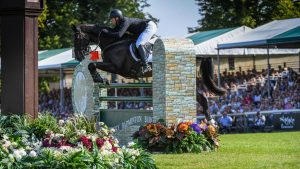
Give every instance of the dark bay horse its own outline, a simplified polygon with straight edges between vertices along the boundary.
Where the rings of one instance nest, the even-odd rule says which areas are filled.
[[[102,27],[97,25],[91,24],[82,24],[73,27],[74,37],[75,59],[81,61],[85,55],[88,55],[88,48],[91,43],[97,44],[101,49],[103,62],[97,62],[89,64],[89,69],[92,75],[97,73],[95,68],[111,73],[118,74],[124,77],[128,78],[132,78],[136,79],[146,77],[152,77],[152,72],[150,71],[144,74],[142,74],[140,62],[134,59],[131,55],[130,48],[129,50],[130,44],[135,42],[136,38],[128,34],[125,35],[122,39],[118,39],[107,37],[100,32],[104,29],[113,30],[108,27]],[[97,74],[98,78],[93,80],[99,82],[103,80],[99,74]]]
[[[131,36],[127,34],[121,39],[116,39],[107,37],[100,32],[104,29],[113,30],[108,27],[103,27],[91,24],[80,24],[82,25],[73,26],[74,36],[74,42],[75,60],[82,61],[89,52],[89,45],[92,43],[97,44],[101,49],[103,62],[98,62],[90,63],[89,67],[88,67],[92,75],[97,73],[96,68],[111,73],[118,74],[124,77],[136,79],[146,77],[151,77],[153,72],[149,72],[146,74],[141,74],[141,66],[139,62],[134,59],[131,55],[129,47],[131,43],[135,43],[136,37]],[[219,96],[224,95],[226,91],[223,89],[218,87],[213,80],[213,71],[212,60],[207,58],[203,58],[201,63],[200,70],[202,77],[202,82],[206,89],[215,94]],[[197,93],[197,102],[203,107],[203,111],[208,121],[212,120],[211,116],[208,110],[208,103],[206,97],[201,93]],[[98,73],[99,77],[98,82],[103,82],[103,80]]]

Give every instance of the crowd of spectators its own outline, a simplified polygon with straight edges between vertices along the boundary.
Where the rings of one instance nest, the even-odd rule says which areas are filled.
[[[117,89],[112,88],[108,90],[108,96],[123,96],[127,97],[142,96],[152,96],[152,89],[148,88],[133,88],[127,89],[123,88]],[[141,109],[152,110],[153,108],[152,103],[150,102],[108,102],[108,108],[111,109]]]
[[[51,113],[56,117],[60,119],[65,119],[69,117],[73,112],[72,102],[71,97],[71,89],[69,88],[65,88],[63,89],[64,93],[64,105],[61,105],[60,102],[60,89],[53,89],[49,92],[40,92],[39,95],[39,108],[38,106],[39,112],[44,112]]]
[[[209,99],[209,109],[212,114],[221,114],[225,111],[230,114],[248,112],[255,112],[265,110],[277,110],[296,109],[300,109],[300,89],[299,78],[296,72],[295,72],[290,68],[288,69],[283,69],[278,71],[272,70],[270,78],[270,92],[268,92],[267,77],[266,73],[259,73],[254,71],[246,73],[241,73],[237,72],[235,76],[234,73],[224,73],[221,80],[223,83],[222,87],[227,90],[227,95],[219,97],[215,97],[208,92],[203,92]]]
[[[219,115],[217,119],[216,119],[220,127],[221,134],[222,133],[230,132],[232,128],[239,132],[243,132],[246,126],[253,131],[264,131],[266,125],[272,126],[273,113],[265,115],[260,114],[260,111],[269,110],[277,110],[300,109],[300,82],[299,75],[290,68],[276,70],[271,70],[270,77],[270,89],[268,93],[268,79],[266,71],[259,73],[255,71],[249,71],[246,75],[245,71],[241,73],[237,72],[236,74],[224,72],[221,78],[223,88],[227,90],[226,96],[217,97],[206,91],[202,91],[209,101],[209,111],[213,114]],[[245,119],[243,115],[236,115],[245,112],[256,112],[256,115],[249,115]],[[198,112],[201,116],[201,107]]]

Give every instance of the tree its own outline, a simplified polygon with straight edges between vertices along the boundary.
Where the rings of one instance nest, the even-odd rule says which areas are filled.
[[[67,0],[63,1],[53,0],[47,0],[44,11],[39,18],[39,49],[51,49],[67,47],[73,47],[73,36],[71,28],[71,24],[87,23],[105,25],[109,25],[109,20],[108,16],[110,9],[117,8],[122,10],[126,16],[132,17],[145,18],[143,17],[154,18],[149,14],[144,14],[143,9],[150,6],[147,2],[147,0],[81,0]]]
[[[190,32],[199,31],[231,27],[235,27],[245,25],[253,28],[271,21],[275,19],[284,19],[289,18],[300,17],[300,3],[292,0],[224,0],[220,1],[216,0],[195,0],[199,8],[199,13],[203,18],[198,21],[199,27],[191,29],[189,29]]]

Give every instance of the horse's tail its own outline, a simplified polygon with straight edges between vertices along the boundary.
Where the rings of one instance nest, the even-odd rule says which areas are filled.
[[[215,94],[219,96],[223,95],[227,92],[224,89],[220,88],[214,83],[213,78],[214,77],[213,72],[213,67],[211,58],[203,58],[201,62],[200,69],[200,70],[202,77],[204,85],[206,86],[208,90]]]

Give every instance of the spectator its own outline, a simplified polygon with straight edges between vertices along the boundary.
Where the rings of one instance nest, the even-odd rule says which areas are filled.
[[[260,113],[260,111],[258,111],[254,119],[254,123],[255,121],[254,125],[255,129],[254,127],[255,130],[263,131],[265,126],[266,119],[265,116]]]
[[[231,132],[232,122],[233,121],[231,117],[227,115],[227,112],[225,111],[224,110],[223,115],[219,120],[220,128],[220,132],[223,133],[229,133]]]

